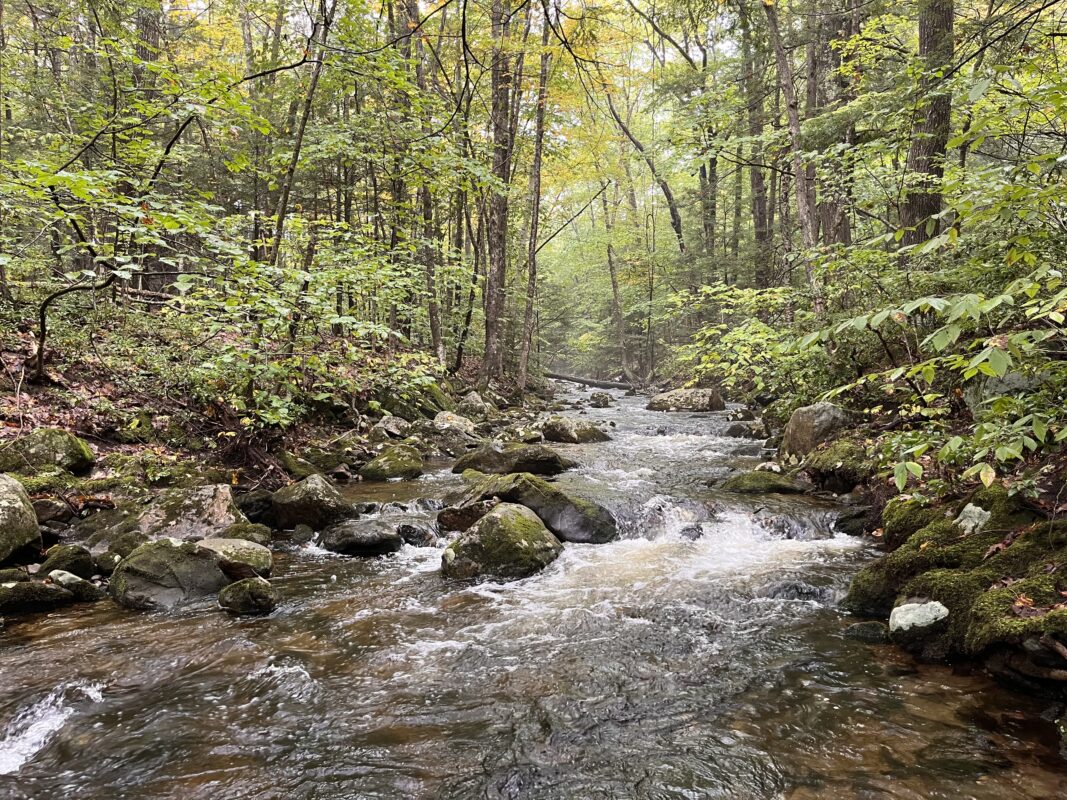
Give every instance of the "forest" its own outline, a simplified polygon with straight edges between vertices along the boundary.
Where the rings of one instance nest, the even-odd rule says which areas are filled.
[[[91,797],[118,791],[99,764],[132,763],[127,785],[150,797],[755,797],[903,796],[1054,797],[1067,789],[1067,347],[1067,5],[1046,0],[0,0],[0,672],[13,689],[0,700],[0,798],[69,790],[73,774]],[[134,646],[131,664],[101,654],[68,674],[34,665],[61,662],[65,635],[88,653]],[[73,720],[119,732],[98,761],[78,752]],[[360,665],[361,699],[337,689],[352,659]],[[604,698],[614,693],[634,711],[629,734]],[[209,697],[250,717],[221,715],[208,735]],[[443,706],[435,729],[415,709],[434,698]],[[812,697],[841,691],[842,704],[817,711]],[[152,747],[177,755],[183,766],[157,764]],[[153,694],[171,731],[147,717]],[[796,740],[811,728],[828,731],[819,745]],[[279,735],[272,754],[256,738],[260,729]],[[366,621],[349,603],[380,610]]]

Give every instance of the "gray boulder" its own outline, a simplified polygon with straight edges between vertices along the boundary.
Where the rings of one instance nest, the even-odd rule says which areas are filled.
[[[423,469],[422,458],[418,451],[410,444],[397,443],[386,445],[379,454],[359,470],[359,474],[364,480],[375,481],[383,481],[397,479],[413,479],[422,475]]]
[[[305,479],[276,491],[272,497],[272,518],[280,529],[291,529],[301,524],[307,525],[317,531],[335,522],[356,516],[355,510],[322,475],[312,475]]]
[[[21,581],[0,584],[0,612],[26,612],[45,611],[75,602],[75,597],[71,592],[57,585],[37,582]]]
[[[348,520],[332,526],[321,532],[318,543],[325,549],[344,555],[366,557],[383,555],[398,551],[402,548],[404,541],[393,525],[386,520]]]
[[[803,457],[815,449],[818,445],[831,439],[851,426],[852,420],[849,413],[837,405],[826,402],[820,402],[809,406],[798,408],[791,416],[784,430],[780,449],[783,456],[795,460]]]
[[[32,473],[41,470],[59,468],[76,475],[88,474],[95,462],[95,457],[89,445],[81,439],[65,430],[54,428],[39,428],[0,449],[0,472]]]
[[[889,636],[893,643],[905,649],[930,659],[943,658],[947,652],[947,632],[949,624],[950,611],[945,605],[937,601],[920,598],[908,598],[892,609],[889,620]]]
[[[175,539],[164,538],[141,546],[120,562],[111,577],[109,591],[114,600],[123,606],[136,609],[170,609],[187,601],[215,594],[232,581],[221,568],[221,559],[217,553],[194,542],[182,542]]]
[[[454,531],[465,531],[487,514],[499,503],[498,498],[466,500],[454,506],[450,506],[443,509],[438,513],[437,522],[440,529],[445,532]]]
[[[465,395],[456,408],[456,413],[477,422],[483,421],[497,410],[489,403],[484,400],[479,393],[474,390]]]
[[[195,540],[221,534],[226,529],[235,524],[248,521],[235,503],[230,486],[224,484],[214,484],[193,488],[175,488],[162,492],[137,518],[137,528],[149,539],[168,537],[185,540]]]
[[[368,435],[369,441],[376,443],[386,442],[405,438],[408,434],[412,424],[404,418],[394,415],[390,415],[383,418],[373,426]]]
[[[712,388],[691,388],[689,389],[678,389],[656,395],[647,403],[647,409],[655,411],[680,411],[703,412],[720,411],[725,410],[725,404],[719,391]]]
[[[593,392],[590,396],[590,406],[594,408],[607,408],[612,405],[614,402],[613,396],[606,392]]]
[[[535,514],[523,506],[503,502],[447,547],[442,556],[442,572],[445,576],[462,579],[489,577],[509,580],[523,578],[540,571],[557,558],[564,547]]]
[[[437,544],[438,538],[436,533],[431,526],[415,522],[398,524],[396,531],[400,536],[404,542],[414,547],[433,547]]]
[[[37,520],[28,494],[20,483],[6,475],[0,474],[0,564],[23,547],[41,548],[42,542]]]
[[[577,463],[542,445],[531,445],[516,443],[494,443],[480,447],[458,459],[452,471],[458,474],[470,468],[486,474],[528,473],[543,475],[555,475],[577,466]]]
[[[432,423],[435,429],[442,433],[458,433],[470,437],[477,437],[477,432],[475,424],[472,420],[450,411],[442,411],[435,416]]]
[[[46,558],[40,569],[40,574],[47,575],[54,571],[63,571],[85,579],[91,578],[96,571],[92,556],[87,548],[74,544],[57,544],[45,552]]]
[[[565,443],[585,443],[609,441],[611,437],[594,424],[588,421],[559,416],[553,416],[544,421],[541,425],[541,430],[545,439],[550,442]]]
[[[277,595],[274,589],[268,581],[260,577],[251,577],[233,583],[225,587],[219,592],[218,601],[220,608],[237,615],[255,615],[268,614],[276,608],[278,601]]]
[[[200,546],[216,553],[219,557],[219,564],[223,572],[232,580],[240,580],[256,576],[267,577],[271,575],[273,564],[272,554],[266,546],[242,539],[208,538],[197,542]]]

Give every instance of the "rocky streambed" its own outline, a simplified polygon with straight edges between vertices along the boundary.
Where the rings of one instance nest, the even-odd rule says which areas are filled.
[[[1067,793],[1067,777],[1043,703],[1007,692],[976,671],[919,663],[890,645],[864,643],[843,634],[855,620],[839,608],[853,575],[873,558],[868,543],[837,531],[839,505],[790,493],[785,482],[771,493],[723,480],[764,460],[760,440],[740,437],[726,411],[652,411],[643,398],[591,396],[572,387],[564,399],[580,403],[553,434],[555,456],[500,447],[473,464],[498,474],[453,473],[452,460],[478,448],[474,429],[450,430],[452,458],[427,462],[400,448],[372,467],[406,480],[340,485],[314,477],[279,497],[230,503],[221,489],[210,490],[213,538],[228,541],[207,556],[217,585],[156,599],[150,611],[134,611],[113,600],[60,604],[50,611],[9,614],[0,635],[0,797],[290,798],[417,797],[595,798],[1054,797]],[[160,574],[158,554],[135,571],[127,563],[142,534],[183,536],[168,513],[119,524],[120,509],[82,543],[143,583]],[[219,590],[269,577],[269,602],[245,598],[247,615],[221,613]],[[460,512],[480,517],[465,534],[447,530]],[[493,514],[519,539],[493,538]],[[70,549],[65,573],[88,569]],[[535,558],[510,559],[518,540]],[[478,548],[459,545],[479,525]],[[536,432],[519,429],[511,438],[534,440]]]

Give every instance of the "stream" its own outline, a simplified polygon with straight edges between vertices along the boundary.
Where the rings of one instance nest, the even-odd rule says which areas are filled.
[[[861,644],[840,635],[850,619],[835,608],[853,573],[875,553],[864,541],[832,533],[832,508],[807,499],[729,496],[707,485],[728,468],[759,463],[758,443],[724,437],[725,414],[649,413],[642,399],[615,394],[617,405],[586,416],[613,425],[611,443],[558,446],[583,466],[560,477],[561,485],[608,506],[619,519],[622,537],[606,545],[572,545],[543,573],[513,584],[453,585],[439,577],[440,549],[406,547],[397,555],[368,560],[342,558],[310,546],[276,553],[275,576],[282,604],[266,618],[235,619],[202,602],[173,613],[130,613],[107,601],[22,620],[10,617],[0,633],[0,798],[307,798],[789,798],[1050,798],[1067,796],[1067,767],[1056,752],[1054,726],[1039,719],[1045,704],[1001,689],[976,670],[918,664],[892,647]],[[351,500],[398,501],[412,510],[386,510],[398,518],[431,518],[420,498],[441,498],[462,484],[444,468],[414,482],[350,486]]]

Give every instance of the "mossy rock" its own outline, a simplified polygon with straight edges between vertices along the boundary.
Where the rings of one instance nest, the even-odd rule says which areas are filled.
[[[45,611],[75,602],[73,593],[57,585],[38,582],[21,581],[13,583],[0,584],[0,612],[28,612]]]
[[[487,577],[509,580],[523,578],[538,572],[557,558],[564,547],[534,513],[523,506],[502,502],[446,548],[442,556],[442,573],[448,577],[464,579]]]
[[[868,455],[865,446],[853,440],[842,438],[808,455],[803,465],[815,484],[825,490],[840,494],[850,492],[858,485],[866,484],[875,474],[876,466]]]
[[[20,483],[8,476],[0,474],[0,563],[26,547],[40,548],[42,542],[35,512],[27,492]]]
[[[397,479],[413,479],[422,475],[423,471],[422,459],[417,449],[409,444],[399,443],[385,446],[379,454],[359,470],[359,474],[364,480],[373,481],[383,481]]]
[[[272,532],[270,528],[263,524],[248,522],[238,522],[221,531],[220,537],[226,539],[239,539],[265,546],[269,545],[272,540]]]
[[[173,539],[166,538],[140,546],[120,562],[111,577],[108,591],[120,605],[136,609],[172,608],[186,601],[214,594],[231,582],[221,568],[219,554],[191,542],[180,542]]]
[[[82,478],[59,468],[50,468],[31,474],[13,473],[9,476],[21,483],[29,494],[36,495],[77,493],[84,495],[117,494],[124,496],[144,496],[148,492],[139,481],[131,477],[117,475],[94,478]]]
[[[291,529],[302,524],[318,531],[335,522],[357,516],[357,512],[322,475],[312,475],[305,479],[278,490],[271,498],[272,509],[271,518],[280,529]]]
[[[297,480],[301,480],[315,474],[322,474],[322,470],[314,464],[307,460],[289,451],[282,451],[278,457],[280,463],[287,473],[293,478]]]
[[[891,552],[899,548],[911,536],[922,528],[945,516],[944,510],[926,506],[916,500],[895,498],[885,505],[882,515],[883,541],[885,549]]]
[[[218,599],[219,607],[233,614],[240,615],[258,615],[270,613],[277,606],[278,600],[276,592],[270,583],[262,577],[252,577],[235,582],[225,587],[219,592]]]
[[[73,544],[57,544],[45,552],[46,559],[39,570],[39,574],[48,575],[54,570],[58,570],[70,573],[84,579],[91,578],[95,573],[95,566],[89,550],[79,545]]]
[[[0,448],[0,472],[17,472],[31,475],[38,471],[58,468],[75,475],[88,474],[95,462],[95,455],[87,443],[69,432],[58,428],[39,428]]]
[[[494,443],[477,448],[458,459],[452,469],[453,473],[462,473],[466,470],[472,469],[489,474],[528,473],[539,475],[555,475],[578,466],[576,462],[543,445],[532,445],[516,443]]]
[[[746,494],[798,494],[806,492],[805,487],[788,477],[766,470],[756,470],[733,476],[726,480],[722,486],[723,490],[735,493]]]

